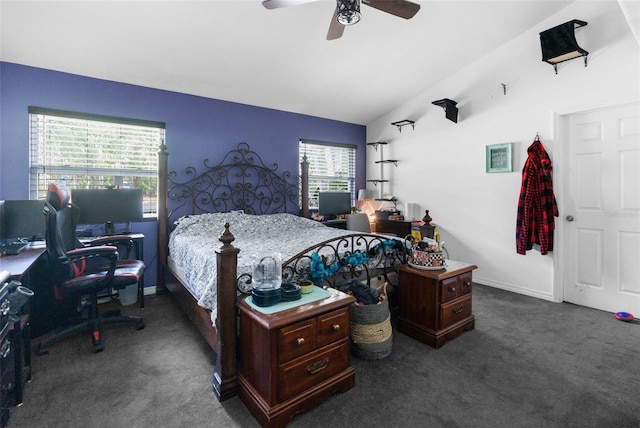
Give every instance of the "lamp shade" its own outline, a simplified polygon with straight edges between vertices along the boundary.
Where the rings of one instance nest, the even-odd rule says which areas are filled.
[[[445,111],[446,118],[457,124],[458,113],[457,102],[450,99],[446,98],[441,100],[433,101],[432,104],[442,107]]]
[[[575,29],[587,25],[587,22],[576,20],[572,20],[540,33],[540,38],[542,54],[542,61],[552,64],[557,74],[557,64],[569,60],[580,57],[585,57],[585,67],[587,64],[587,58],[588,52],[579,46],[575,37]]]

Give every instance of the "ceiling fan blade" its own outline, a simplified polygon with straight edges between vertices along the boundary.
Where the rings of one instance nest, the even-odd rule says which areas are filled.
[[[261,2],[263,6],[268,9],[273,9],[292,6],[311,2],[318,1],[316,0],[265,0]]]
[[[361,0],[362,3],[377,9],[402,18],[409,19],[413,17],[420,9],[420,5],[409,1],[399,0]]]
[[[337,21],[337,8],[336,8],[332,17],[328,31],[326,39],[329,40],[334,40],[342,37],[344,30],[345,26],[341,24]]]

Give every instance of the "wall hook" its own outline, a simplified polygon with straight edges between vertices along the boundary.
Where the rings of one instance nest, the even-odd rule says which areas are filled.
[[[501,85],[503,89],[503,94],[506,95],[507,89],[507,85],[503,83],[501,83]]]

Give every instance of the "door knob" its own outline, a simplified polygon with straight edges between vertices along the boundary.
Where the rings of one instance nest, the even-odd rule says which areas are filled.
[[[566,221],[570,222],[574,221],[574,217],[570,215],[568,215],[565,217]]]

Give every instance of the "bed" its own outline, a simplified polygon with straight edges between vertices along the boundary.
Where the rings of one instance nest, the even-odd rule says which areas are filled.
[[[320,286],[337,287],[343,282],[355,278],[370,284],[372,280],[392,282],[395,266],[407,260],[403,241],[380,235],[365,234],[331,228],[309,219],[306,198],[299,195],[307,195],[308,163],[302,162],[301,182],[289,172],[279,172],[277,163],[269,166],[245,143],[240,143],[217,163],[204,160],[202,168],[186,167],[183,174],[168,171],[168,154],[165,146],[160,149],[159,207],[158,218],[158,290],[168,290],[174,297],[215,353],[216,358],[213,376],[213,391],[220,401],[236,395],[238,387],[237,372],[239,357],[237,351],[238,328],[236,305],[238,295],[251,291],[251,268],[255,257],[277,251],[282,255],[283,282],[294,282],[299,279],[310,279]]]

